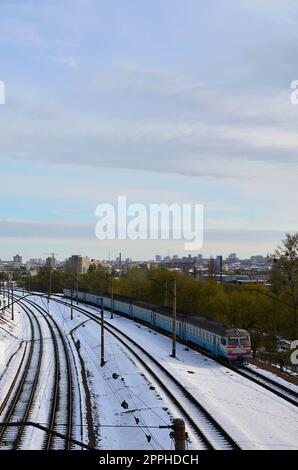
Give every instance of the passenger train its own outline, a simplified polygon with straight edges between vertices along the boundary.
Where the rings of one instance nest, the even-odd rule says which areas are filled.
[[[251,345],[249,333],[245,330],[227,326],[198,316],[188,316],[177,313],[177,327],[176,331],[177,337],[181,342],[199,347],[225,362],[234,365],[243,365],[251,356]],[[172,315],[170,310],[153,305],[127,299],[118,296],[113,298],[113,311],[120,314],[137,321],[140,321],[157,329],[163,332],[172,333]],[[77,300],[99,307],[103,298],[103,304],[106,309],[111,309],[111,297],[107,294],[100,295],[79,291]],[[71,298],[71,291],[64,288],[64,297]]]

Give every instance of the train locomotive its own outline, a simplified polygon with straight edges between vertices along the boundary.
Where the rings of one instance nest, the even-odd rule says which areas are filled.
[[[177,313],[176,333],[179,340],[184,343],[198,347],[214,356],[222,361],[236,366],[244,364],[251,356],[251,349],[250,334],[246,330],[228,326],[197,316],[188,316]],[[122,298],[114,297],[113,302],[113,310],[118,313],[133,320],[140,321],[162,332],[172,333],[172,313],[167,309],[141,302],[137,302]],[[77,300],[100,307],[102,298],[104,307],[111,310],[111,299],[109,295],[100,295],[79,291]],[[71,298],[71,291],[64,288],[64,297]]]

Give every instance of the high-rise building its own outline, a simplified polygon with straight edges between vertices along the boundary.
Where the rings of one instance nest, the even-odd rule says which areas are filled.
[[[56,260],[54,256],[53,256],[46,258],[46,266],[48,266],[54,268],[56,267]]]
[[[232,253],[228,256],[228,260],[231,262],[237,262],[238,260],[237,255],[236,253]]]
[[[89,257],[85,256],[77,255],[73,255],[67,260],[66,265],[66,270],[71,270],[78,274],[83,274],[87,273],[88,270],[90,265],[90,261]]]
[[[15,255],[13,258],[13,264],[12,262],[13,268],[14,269],[20,269],[20,268],[22,264],[22,256],[18,255]]]

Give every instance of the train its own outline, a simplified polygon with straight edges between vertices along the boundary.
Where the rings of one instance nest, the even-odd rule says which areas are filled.
[[[198,316],[184,315],[177,312],[176,329],[177,339],[184,343],[198,348],[207,352],[223,362],[236,366],[240,366],[244,364],[252,357],[251,342],[249,332],[243,329],[227,326],[217,322]],[[171,334],[173,325],[171,310],[157,306],[117,296],[113,298],[113,311],[133,320],[141,322],[151,327],[167,334]],[[102,298],[104,308],[110,310],[112,302],[110,295],[106,294],[100,295],[82,291],[78,291],[75,295],[79,301],[95,306],[100,307]],[[71,298],[71,290],[64,289],[63,294],[65,298]]]

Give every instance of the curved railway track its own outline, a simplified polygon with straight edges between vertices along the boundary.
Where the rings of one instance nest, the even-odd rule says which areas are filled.
[[[294,390],[280,383],[275,380],[268,377],[263,374],[253,370],[250,368],[245,366],[241,367],[234,367],[220,360],[204,350],[200,348],[195,345],[191,345],[191,347],[199,352],[203,355],[211,359],[228,368],[239,375],[244,377],[267,390],[271,392],[275,395],[283,399],[298,408],[298,393]],[[127,317],[121,313],[114,311],[121,316]],[[97,309],[95,307],[86,303],[90,307]],[[144,322],[140,322],[147,326],[149,325]],[[155,329],[151,324],[150,326],[151,329]],[[134,321],[138,322],[138,319],[134,318]],[[106,306],[104,310],[108,310]],[[161,334],[165,334],[163,331]],[[161,332],[157,329],[156,331]]]
[[[43,353],[43,339],[40,325],[36,316],[27,308],[24,309],[29,321],[31,334],[30,347],[26,359],[24,355],[20,367],[18,370],[12,385],[5,399],[6,404],[2,418],[2,422],[23,421],[27,421],[29,417],[37,391],[37,386],[40,375],[40,369]],[[16,449],[20,448],[23,440],[25,431],[23,427],[18,428],[2,428],[0,432],[0,449]],[[25,360],[23,371],[21,374],[21,367]]]
[[[167,397],[181,413],[190,427],[202,443],[203,447],[209,449],[240,449],[239,445],[189,392],[186,388],[147,351],[113,325],[107,322],[105,324],[106,330],[116,338],[129,352],[135,361],[139,362],[161,389]],[[248,367],[236,368],[223,364],[234,372],[250,380],[288,402],[295,406],[298,406],[298,396],[297,392],[280,383],[253,370]],[[73,309],[81,313],[100,324],[99,314],[95,314],[77,305],[73,305]],[[69,302],[54,297],[53,301],[64,305],[70,307]],[[198,351],[215,360],[217,359],[200,350]],[[33,306],[41,308],[31,301],[29,301]],[[98,307],[92,307],[98,311]]]
[[[48,426],[51,431],[58,431],[65,434],[68,438],[72,438],[73,416],[73,388],[71,363],[67,345],[64,337],[57,323],[53,318],[49,316],[46,309],[36,304],[30,300],[27,299],[19,303],[24,307],[25,302],[29,304],[37,310],[43,317],[49,329],[53,343],[54,355],[54,377],[51,396],[51,400]],[[46,434],[44,441],[44,449],[49,450],[63,449],[70,450],[72,446],[69,441],[62,441],[61,439],[50,434]]]
[[[54,361],[52,387],[47,426],[50,430],[62,433],[71,439],[73,427],[73,388],[71,362],[66,342],[58,325],[54,319],[48,316],[48,312],[42,307],[27,299],[19,302],[29,321],[31,338],[26,344],[20,364],[7,394],[1,406],[1,421],[9,423],[30,421],[32,412],[37,400],[42,398],[38,397],[38,385],[41,379],[41,369],[44,353],[44,338],[40,322],[41,316],[49,332],[53,347]],[[23,425],[19,427],[2,427],[0,431],[0,449],[12,450],[21,449],[27,430]],[[44,436],[42,448],[46,450],[59,449],[71,450],[72,446],[70,442],[48,433]]]
[[[201,442],[203,448],[211,450],[219,449],[220,450],[239,450],[240,446],[215,419],[192,395],[174,376],[147,351],[135,341],[122,332],[118,328],[105,322],[105,329],[119,341],[129,352],[132,357],[143,367],[153,380],[184,417],[189,426],[197,436]],[[99,324],[101,323],[100,318],[94,314],[78,306],[73,306],[73,308],[87,317]],[[68,303],[61,300],[55,299],[53,300],[69,307]]]
[[[266,389],[295,406],[298,407],[298,393],[294,390],[256,371],[248,367],[245,366],[238,370],[234,368],[232,369],[242,376],[250,380]]]

